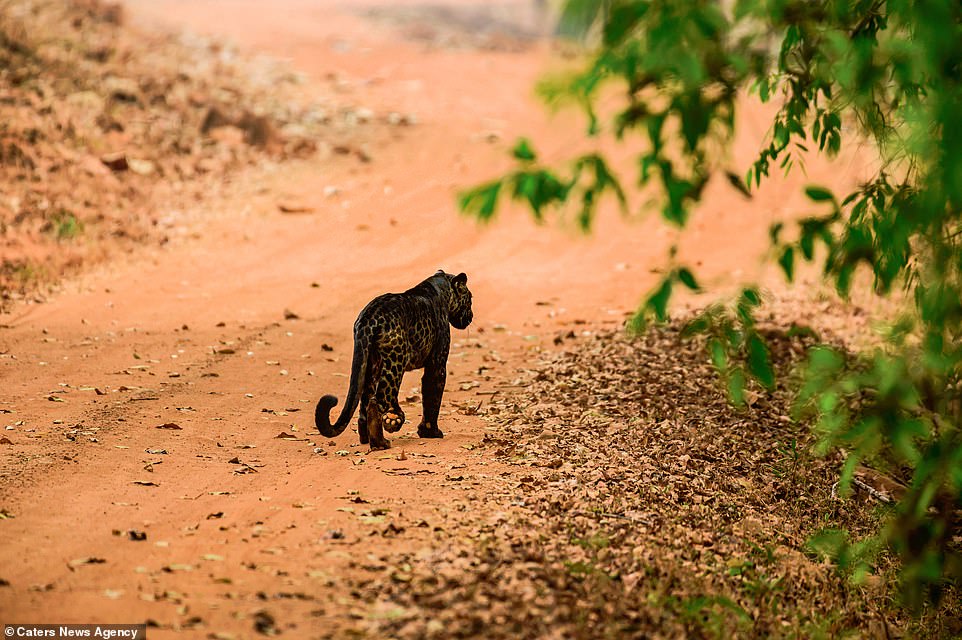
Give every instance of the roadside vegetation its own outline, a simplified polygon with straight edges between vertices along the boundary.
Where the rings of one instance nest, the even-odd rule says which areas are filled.
[[[539,219],[567,205],[585,229],[591,228],[600,199],[611,196],[629,211],[633,185],[660,193],[657,206],[668,225],[684,229],[711,179],[723,179],[747,196],[772,174],[802,170],[809,154],[837,155],[844,145],[861,145],[874,159],[874,175],[848,193],[836,193],[816,183],[805,188],[813,213],[770,227],[771,257],[790,283],[803,262],[815,264],[843,301],[853,294],[893,299],[901,310],[888,317],[878,347],[855,352],[836,344],[811,340],[790,376],[776,357],[777,346],[756,319],[763,302],[757,283],[746,282],[735,299],[713,305],[686,324],[685,331],[700,337],[733,406],[747,412],[755,397],[775,398],[787,378],[793,393],[783,412],[798,429],[779,445],[791,453],[793,473],[808,474],[830,462],[832,474],[818,483],[844,499],[861,490],[880,502],[875,514],[855,524],[827,514],[827,502],[813,505],[817,520],[803,530],[807,552],[834,562],[840,583],[879,585],[882,621],[911,614],[912,635],[957,634],[937,622],[944,613],[958,620],[958,588],[962,573],[959,524],[962,511],[962,347],[962,233],[962,153],[955,120],[962,104],[962,9],[951,3],[865,2],[740,2],[619,0],[604,2],[563,2],[562,29],[585,42],[584,57],[570,73],[546,80],[541,89],[551,104],[572,104],[586,113],[588,137],[612,137],[634,150],[637,174],[624,177],[599,153],[586,153],[560,169],[539,163],[536,141],[520,140],[514,148],[517,171],[464,193],[460,205],[483,220],[492,219],[502,197],[523,201]],[[735,135],[736,111],[745,94],[774,105],[768,140],[750,166],[732,170],[726,150]],[[696,267],[678,261],[674,247],[666,258],[665,274],[629,324],[636,333],[669,320],[672,293],[680,288],[701,291]],[[863,620],[839,623],[866,630]],[[762,464],[751,467],[761,478],[767,471]],[[757,539],[773,532],[763,525]],[[749,614],[755,632],[760,618]]]
[[[501,399],[496,396],[482,411],[493,430],[482,443],[483,451],[508,467],[482,489],[472,478],[449,478],[475,487],[443,522],[432,522],[438,543],[433,550],[387,557],[380,575],[350,583],[350,593],[375,613],[357,630],[378,637],[573,637],[614,638],[691,637],[724,638],[951,637],[961,632],[954,593],[919,618],[896,606],[891,589],[899,575],[899,560],[889,553],[877,559],[871,573],[855,584],[822,556],[820,532],[829,527],[869,537],[893,515],[891,485],[876,495],[862,490],[844,498],[837,489],[841,455],[815,456],[818,439],[807,425],[791,420],[795,368],[817,342],[810,333],[763,330],[780,381],[770,393],[753,395],[744,408],[733,408],[706,353],[707,338],[684,336],[681,321],[634,336],[605,331],[589,336],[563,332],[561,348],[545,353],[532,374]],[[866,487],[879,484],[878,473],[864,466],[853,476]]]

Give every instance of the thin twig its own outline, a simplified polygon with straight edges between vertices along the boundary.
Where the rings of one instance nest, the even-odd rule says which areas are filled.
[[[893,501],[891,497],[881,492],[858,478],[852,478],[852,484],[865,491],[876,500],[885,504],[891,504]]]
[[[603,512],[576,510],[572,510],[568,512],[573,515],[578,515],[599,518],[613,518],[650,525],[653,523],[647,519],[636,518],[622,514]]]
[[[851,482],[854,486],[867,492],[871,497],[880,502],[886,504],[892,504],[893,500],[891,497],[879,491],[870,485],[857,478],[853,478]],[[832,499],[839,499],[838,490],[839,482],[837,482],[832,485],[831,492]]]

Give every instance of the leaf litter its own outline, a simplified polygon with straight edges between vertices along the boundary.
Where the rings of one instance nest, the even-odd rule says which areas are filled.
[[[919,631],[902,610],[878,607],[878,599],[894,597],[893,561],[884,555],[873,569],[878,579],[856,586],[810,550],[805,540],[824,527],[845,528],[856,537],[872,532],[881,513],[872,499],[858,494],[842,502],[832,496],[841,459],[812,457],[810,426],[788,420],[792,396],[785,384],[811,338],[770,333],[772,354],[781,382],[772,394],[758,389],[753,405],[740,411],[729,404],[701,339],[683,340],[677,323],[635,338],[603,331],[542,355],[525,383],[492,399],[486,419],[492,425],[480,447],[508,469],[490,481],[464,489],[469,504],[457,505],[428,550],[392,552],[380,558],[390,569],[373,578],[346,577],[350,592],[366,612],[356,631],[376,637],[414,638],[671,637],[831,637],[878,628]],[[934,616],[945,620],[959,603],[955,593]],[[382,469],[388,475],[414,474],[406,469]],[[792,442],[798,459],[787,457]]]

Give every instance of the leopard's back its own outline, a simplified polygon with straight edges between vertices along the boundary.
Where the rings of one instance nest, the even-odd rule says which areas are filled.
[[[445,348],[450,339],[449,321],[447,308],[437,296],[425,296],[422,291],[410,290],[403,293],[384,294],[374,299],[360,313],[354,328],[355,338],[368,339],[378,355],[387,359],[387,366],[399,365],[403,372],[421,368],[429,356],[439,348]]]

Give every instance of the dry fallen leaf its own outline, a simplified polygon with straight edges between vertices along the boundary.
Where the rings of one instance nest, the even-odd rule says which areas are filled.
[[[283,213],[291,214],[308,213],[313,213],[316,209],[310,205],[291,203],[279,203],[278,206],[279,210]]]
[[[113,171],[118,172],[126,171],[129,168],[126,155],[122,152],[116,152],[101,156],[101,162],[106,166]]]
[[[256,631],[264,635],[276,635],[278,632],[274,617],[266,611],[262,610],[254,613],[253,616],[253,626]]]
[[[178,572],[188,572],[194,570],[194,566],[189,564],[181,563],[173,563],[162,567],[162,571],[169,573]]]
[[[107,562],[104,558],[96,557],[82,557],[72,560],[68,563],[69,567],[76,567],[89,564],[103,564]]]

